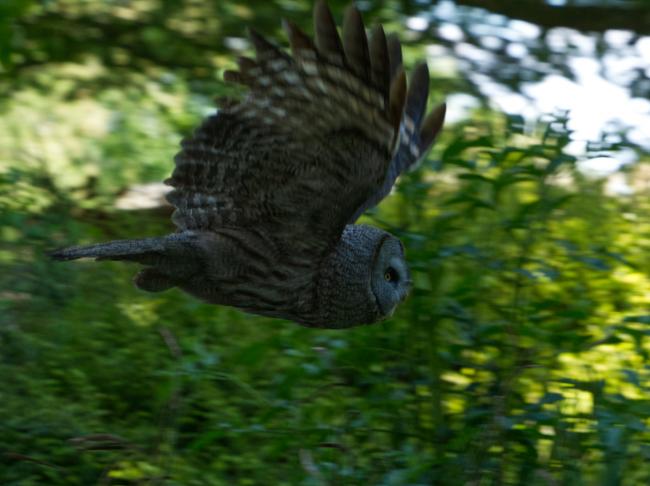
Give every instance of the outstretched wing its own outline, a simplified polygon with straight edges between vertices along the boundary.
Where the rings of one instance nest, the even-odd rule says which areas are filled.
[[[172,221],[181,229],[213,230],[227,228],[248,228],[303,255],[317,256],[323,254],[338,241],[345,225],[370,201],[378,201],[393,171],[410,165],[401,153],[411,142],[404,142],[404,108],[407,97],[405,76],[397,59],[392,55],[381,26],[373,29],[369,43],[359,12],[352,7],[346,12],[341,41],[329,10],[322,0],[314,8],[316,44],[290,22],[285,24],[291,45],[291,56],[254,33],[250,33],[256,52],[256,59],[240,58],[239,71],[226,73],[226,79],[246,85],[250,90],[246,100],[225,106],[215,115],[206,119],[194,135],[183,141],[173,174],[166,182],[175,188],[167,197],[176,208]]]

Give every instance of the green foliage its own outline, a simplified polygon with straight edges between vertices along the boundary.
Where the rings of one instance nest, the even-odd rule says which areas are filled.
[[[196,123],[210,102],[194,93],[210,87],[211,95],[231,94],[232,90],[211,80],[197,88],[192,79],[157,68],[142,74],[127,63],[119,70],[123,85],[105,81],[113,73],[100,55],[71,63],[55,62],[11,80],[13,98],[1,102],[0,139],[0,484],[13,485],[165,484],[169,485],[478,484],[648,484],[650,373],[648,365],[650,309],[650,201],[641,195],[615,197],[604,194],[602,181],[583,176],[565,150],[571,135],[562,116],[553,117],[530,129],[521,119],[479,112],[471,121],[448,127],[423,168],[402,178],[396,191],[366,219],[395,233],[404,241],[415,282],[411,296],[386,323],[343,331],[305,330],[292,323],[250,316],[231,309],[205,305],[175,290],[156,295],[137,292],[130,283],[134,268],[114,263],[57,264],[46,259],[45,252],[57,246],[170,232],[168,213],[114,210],[114,199],[131,184],[165,178],[179,138]],[[163,25],[153,21],[144,33],[165,57]],[[225,15],[217,19],[233,29],[243,10],[218,2]],[[184,58],[188,64],[210,54],[204,52]],[[71,0],[59,8],[83,9]],[[102,45],[83,47],[101,53]]]

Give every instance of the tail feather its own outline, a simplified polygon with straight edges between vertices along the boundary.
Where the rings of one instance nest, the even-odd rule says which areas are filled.
[[[150,264],[154,264],[156,258],[162,256],[167,248],[165,237],[155,237],[151,238],[130,240],[118,240],[86,246],[76,246],[59,249],[49,253],[50,258],[61,261],[66,261],[84,258],[94,258],[97,260],[127,260]]]

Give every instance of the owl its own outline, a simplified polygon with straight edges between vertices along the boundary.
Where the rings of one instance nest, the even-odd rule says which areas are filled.
[[[247,94],[241,101],[228,100],[189,137],[182,141],[172,175],[165,182],[173,188],[166,198],[175,208],[172,219],[178,231],[170,235],[65,248],[50,253],[57,261],[85,258],[134,262],[144,266],[134,278],[135,285],[144,291],[159,292],[176,287],[208,303],[235,307],[250,313],[291,320],[308,327],[345,328],[377,322],[390,316],[407,295],[412,281],[401,241],[394,236],[374,226],[354,224],[361,214],[388,195],[399,174],[415,166],[432,144],[442,126],[445,113],[444,103],[425,116],[429,85],[428,68],[423,62],[416,67],[407,86],[399,41],[376,25],[368,38],[360,13],[352,6],[346,11],[341,37],[325,1],[317,1],[314,10],[314,41],[289,21],[284,23],[291,49],[288,53],[251,30],[250,36],[256,58],[240,57],[237,71],[226,71],[224,79],[247,87]]]

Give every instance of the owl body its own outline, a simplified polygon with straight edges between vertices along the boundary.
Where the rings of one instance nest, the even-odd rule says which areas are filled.
[[[140,261],[145,261],[149,266],[135,276],[135,285],[142,289],[156,293],[175,286],[208,303],[233,306],[254,314],[289,319],[309,327],[341,328],[371,323],[391,314],[395,307],[406,297],[410,281],[408,269],[403,263],[403,248],[399,240],[383,230],[365,225],[348,225],[338,243],[321,263],[316,273],[310,272],[312,261],[273,250],[261,236],[250,231],[226,230],[215,233],[188,231],[161,239],[135,240],[142,248],[154,240],[166,258],[150,253],[150,261],[138,256]],[[381,250],[389,247],[391,258],[382,257]],[[385,273],[390,271],[395,272],[388,281]]]
[[[251,36],[257,58],[239,58],[239,71],[226,73],[226,79],[245,85],[250,91],[242,102],[229,101],[181,144],[172,175],[165,182],[173,187],[167,198],[176,209],[171,219],[179,231],[163,237],[116,241],[62,249],[51,254],[55,259],[68,260],[86,257],[137,262],[146,267],[135,276],[135,286],[154,293],[176,287],[209,303],[232,306],[259,315],[288,319],[309,327],[343,328],[372,323],[390,316],[409,291],[410,275],[400,240],[379,228],[353,224],[361,214],[387,196],[397,177],[406,169],[413,168],[430,147],[444,120],[444,104],[425,117],[429,79],[426,64],[418,65],[408,87],[401,65],[401,49],[395,36],[387,39],[381,27],[374,28],[369,41],[358,10],[352,8],[346,13],[342,41],[326,3],[318,1],[314,13],[315,43],[290,22],[285,24],[291,46],[291,56],[252,31]]]

